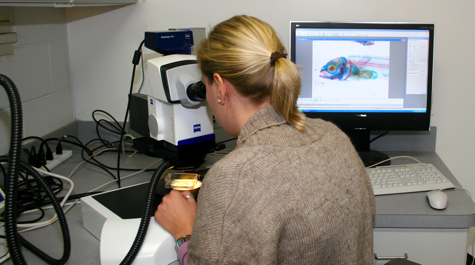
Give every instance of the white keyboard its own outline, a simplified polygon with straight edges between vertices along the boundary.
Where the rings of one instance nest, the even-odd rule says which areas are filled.
[[[432,190],[439,189],[454,188],[455,186],[439,171],[431,164],[417,163],[413,164],[394,165],[386,166],[381,166],[373,168],[366,168],[373,187],[373,191],[375,195],[406,193]]]

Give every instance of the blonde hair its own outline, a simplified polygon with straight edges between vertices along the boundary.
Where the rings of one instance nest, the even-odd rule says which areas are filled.
[[[213,80],[213,76],[216,72],[234,85],[238,92],[249,98],[256,104],[260,104],[268,98],[276,111],[285,117],[288,122],[302,132],[305,126],[305,115],[299,111],[296,102],[300,93],[301,83],[301,77],[295,64],[285,58],[277,58],[275,64],[271,65],[271,55],[276,52],[282,55],[286,54],[285,48],[274,30],[269,24],[253,17],[243,15],[233,17],[217,25],[210,33],[208,38],[199,43],[197,57],[200,70],[209,80]]]

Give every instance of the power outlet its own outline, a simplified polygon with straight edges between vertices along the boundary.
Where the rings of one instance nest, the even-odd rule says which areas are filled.
[[[47,160],[47,162],[46,167],[50,170],[52,170],[59,165],[71,157],[72,157],[72,150],[63,150],[63,153],[59,155],[57,154],[53,154],[53,160]],[[2,162],[2,164],[5,168],[8,164],[7,162]],[[42,170],[45,170],[43,167]],[[40,174],[43,175],[45,174]],[[1,258],[0,261],[1,263]]]
[[[72,156],[72,150],[63,150],[63,153],[59,155],[57,154],[53,154],[53,160],[47,160],[47,162],[46,167],[50,170],[54,169],[56,167],[68,159]]]

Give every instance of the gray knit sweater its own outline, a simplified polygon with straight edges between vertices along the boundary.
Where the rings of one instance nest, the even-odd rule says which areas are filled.
[[[188,249],[191,264],[372,264],[373,246],[373,218],[375,211],[375,201],[365,168],[349,140],[347,136],[331,123],[316,119],[307,119],[305,132],[301,132],[289,125],[283,117],[276,112],[271,105],[259,110],[247,121],[238,139],[236,149],[216,163],[209,171],[205,178],[199,194],[197,215]]]

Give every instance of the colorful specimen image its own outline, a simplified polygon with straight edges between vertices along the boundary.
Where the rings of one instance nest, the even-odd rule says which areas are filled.
[[[389,41],[364,41],[344,40],[314,41],[313,48],[313,93],[327,99],[339,95],[344,95],[350,98],[387,98],[389,86],[389,67],[390,58]]]

